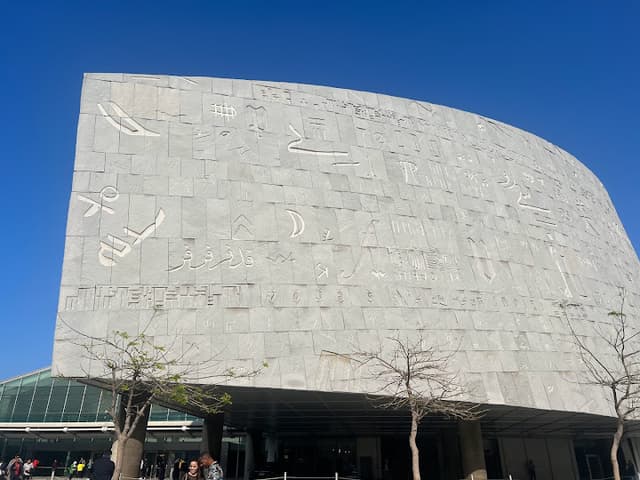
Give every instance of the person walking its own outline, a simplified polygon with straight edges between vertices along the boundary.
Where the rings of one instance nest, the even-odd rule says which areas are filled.
[[[115,465],[111,458],[111,451],[105,451],[102,456],[96,459],[93,463],[91,471],[93,480],[111,480],[113,473],[115,469]]]

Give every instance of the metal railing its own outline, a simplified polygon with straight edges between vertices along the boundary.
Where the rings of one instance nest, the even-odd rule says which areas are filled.
[[[497,478],[491,479],[493,478],[487,478],[487,480],[519,480],[515,478],[513,478],[511,474],[508,474],[506,477],[502,478]],[[471,474],[467,477],[465,477],[459,480],[474,480],[474,476],[475,475]]]
[[[340,476],[337,471],[333,476],[304,476],[290,475],[289,476],[287,472],[283,472],[283,475],[279,476],[263,478],[259,480],[359,480],[359,477],[354,477]]]

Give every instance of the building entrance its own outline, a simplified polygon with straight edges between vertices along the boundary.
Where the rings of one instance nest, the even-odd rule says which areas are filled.
[[[358,473],[356,451],[356,440],[352,438],[328,438],[294,437],[282,439],[280,447],[282,469],[293,475],[333,476],[336,472],[340,475],[353,475]]]

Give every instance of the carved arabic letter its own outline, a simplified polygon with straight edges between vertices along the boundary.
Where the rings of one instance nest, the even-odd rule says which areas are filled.
[[[418,170],[418,166],[415,163],[407,161],[400,161],[403,171],[405,183],[409,184],[411,182],[418,183],[418,178],[417,180],[416,174]]]
[[[348,156],[350,153],[342,151],[320,150],[316,150],[299,146],[298,145],[303,142],[303,138],[301,134],[289,123],[289,128],[294,135],[299,138],[288,143],[287,148],[289,152],[297,152],[303,154],[308,154],[322,156]]]
[[[250,111],[252,116],[252,120],[249,124],[249,130],[254,132],[257,138],[262,138],[262,134],[266,128],[266,114],[267,116],[266,108],[262,106],[247,105],[246,109]]]
[[[501,185],[506,189],[510,189],[516,187],[517,185],[514,180],[512,180],[506,172],[503,172],[502,177],[505,177],[498,180],[497,183]]]
[[[317,280],[319,280],[323,277],[328,278],[328,268],[325,264],[318,263],[316,266],[317,272],[318,270],[317,276]]]
[[[185,247],[185,252],[183,256],[183,259],[182,264],[172,268],[168,269],[168,272],[173,272],[177,271],[181,269],[185,266],[187,262],[191,265],[192,255],[192,253],[189,247]]]
[[[100,248],[98,254],[99,260],[102,265],[107,267],[114,266],[116,263],[114,256],[120,257],[121,258],[126,256],[132,249],[131,245],[119,238],[109,234],[108,233],[107,238],[112,243],[111,245],[103,241],[100,241]],[[111,256],[105,255],[110,251]]]
[[[361,247],[359,256],[354,264],[352,269],[350,273],[346,275],[346,270],[342,269],[341,274],[342,278],[349,279],[354,276],[363,258],[365,252],[365,248]]]
[[[349,166],[359,166],[361,162],[357,161],[353,161],[355,162],[333,162],[333,164],[332,165],[336,167]]]
[[[164,210],[160,208],[153,223],[148,226],[140,233],[133,230],[128,227],[124,227],[124,232],[128,235],[136,238],[132,245],[136,245],[140,243],[145,239],[154,233],[157,228],[161,225],[166,217]]]
[[[566,268],[566,263],[564,260],[564,256],[561,254],[556,255],[556,251],[552,244],[549,244],[548,247],[552,258],[555,264],[564,284],[565,289],[564,293],[567,298],[573,298],[573,294],[569,285],[568,279],[560,263],[560,259]],[[554,240],[552,235],[546,234],[550,241]]]
[[[489,258],[488,250],[483,240],[479,240],[477,241],[470,237],[467,238],[471,246],[473,255],[476,259],[477,264],[483,275],[490,284],[497,275],[492,262]]]
[[[115,113],[117,119],[106,111],[102,104],[98,103],[97,106],[104,117],[112,126],[126,135],[135,136],[141,136],[158,137],[160,134],[147,129],[134,120],[120,107],[115,102],[109,101],[105,105],[109,106]]]
[[[244,263],[244,258],[243,253],[241,249],[239,249],[240,256],[240,260],[235,264],[231,264],[230,262],[229,267],[230,269],[234,269],[238,267]],[[233,255],[232,253],[232,257],[233,259]],[[231,251],[230,248],[229,251]]]
[[[231,118],[235,117],[237,113],[235,108],[226,104],[210,104],[210,111],[216,115],[225,118]]]
[[[232,261],[234,256],[232,251],[227,245],[227,254],[228,256],[222,259],[218,262],[212,265],[210,265],[209,270],[212,270],[216,268],[222,264],[226,262],[230,262]]]
[[[240,214],[233,220],[232,225],[232,239],[243,239],[241,233],[241,229],[245,231],[249,238],[253,238],[254,235],[252,229],[253,229],[253,225],[250,219],[245,216],[244,214]]]
[[[90,198],[80,194],[78,194],[78,199],[89,204],[90,206],[85,212],[83,216],[88,217],[92,216],[103,209],[106,213],[113,214],[115,210],[103,204],[106,202],[113,202],[119,198],[119,192],[115,187],[107,186],[100,191],[100,203]]]
[[[90,198],[80,194],[78,194],[78,200],[88,203],[90,206],[85,212],[83,216],[86,217],[90,217],[92,216],[102,209],[107,213],[111,214],[115,213],[113,209],[98,202]]]
[[[194,266],[193,263],[191,263],[189,268],[193,270],[197,270],[205,266],[207,262],[206,257],[205,260],[203,260],[201,264]]]
[[[304,232],[305,228],[305,222],[302,216],[297,212],[293,210],[287,209],[286,208],[286,212],[290,215],[292,222],[292,230],[290,234],[290,238],[294,238],[300,235]]]
[[[373,276],[379,280],[382,278],[383,278],[387,275],[386,274],[384,271],[376,270],[372,270],[371,272]]]

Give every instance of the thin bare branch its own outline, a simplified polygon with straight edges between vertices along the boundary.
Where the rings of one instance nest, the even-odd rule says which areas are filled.
[[[207,352],[200,352],[196,343],[185,348],[175,348],[175,340],[168,345],[155,344],[154,337],[146,334],[157,312],[153,313],[142,332],[134,334],[116,330],[103,337],[90,335],[70,325],[63,318],[59,319],[77,337],[64,340],[82,348],[85,359],[90,362],[90,371],[86,371],[87,378],[96,379],[108,387],[113,397],[107,412],[114,424],[114,433],[117,440],[116,470],[112,479],[117,480],[120,472],[119,460],[129,438],[147,415],[153,403],[164,403],[207,414],[217,413],[231,402],[231,396],[213,385],[206,387],[202,383],[220,384],[236,378],[250,378],[259,374],[262,368],[233,370],[221,368],[219,359]]]
[[[472,403],[460,401],[464,389],[456,373],[451,371],[450,365],[457,351],[447,351],[430,345],[421,335],[411,339],[397,336],[386,339],[388,344],[386,349],[382,344],[372,351],[357,351],[348,356],[349,360],[357,364],[365,380],[374,387],[367,393],[377,407],[409,411],[411,420],[409,442],[412,453],[413,480],[420,479],[418,449],[415,441],[420,421],[429,414],[436,414],[463,420],[478,419],[482,414],[478,406]]]
[[[561,304],[560,306],[585,370],[586,382],[599,386],[609,393],[613,409],[617,417],[616,427],[612,435],[610,455],[613,467],[615,480],[621,480],[617,456],[617,452],[624,433],[624,426],[627,421],[636,418],[640,404],[640,337],[640,331],[627,321],[625,310],[626,291],[621,287],[619,295],[619,308],[608,313],[608,322],[593,327],[591,338],[600,340],[601,344],[587,344],[587,337],[578,335],[575,323],[568,313],[581,306],[574,304]]]

